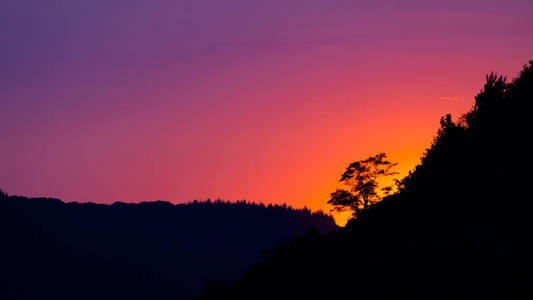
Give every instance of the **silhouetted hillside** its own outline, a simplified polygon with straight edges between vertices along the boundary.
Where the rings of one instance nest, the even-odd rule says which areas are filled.
[[[1,299],[190,299],[207,279],[227,280],[236,279],[257,262],[261,251],[285,240],[292,239],[313,227],[323,232],[336,229],[333,218],[320,212],[312,213],[306,209],[295,209],[286,206],[255,204],[243,201],[232,203],[220,201],[196,202],[176,205],[161,201],[136,204],[116,203],[109,205],[86,203],[65,203],[57,199],[10,196],[0,192],[0,233],[2,237],[0,272]]]
[[[494,74],[487,76],[487,83],[476,97],[474,107],[455,123],[450,116],[443,117],[437,135],[416,169],[399,182],[399,192],[385,199],[339,232],[326,235],[311,234],[273,249],[269,255],[249,273],[233,285],[212,284],[202,297],[215,299],[290,298],[304,299],[322,296],[326,299],[350,298],[357,299],[393,298],[399,299],[405,296],[413,298],[479,299],[498,296],[503,299],[522,299],[531,297],[532,270],[531,255],[532,203],[529,189],[531,120],[533,96],[533,61],[524,67],[519,77],[509,83],[503,78]]]

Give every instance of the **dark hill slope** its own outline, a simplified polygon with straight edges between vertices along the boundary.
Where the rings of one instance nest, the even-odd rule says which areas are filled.
[[[441,120],[441,127],[433,143],[415,170],[400,182],[400,191],[375,206],[364,216],[351,222],[340,232],[327,235],[309,235],[296,241],[276,248],[250,272],[233,285],[213,284],[201,297],[210,298],[286,298],[363,299],[390,298],[399,299],[403,297],[431,299],[438,298],[455,299],[499,296],[504,299],[521,299],[531,297],[532,272],[530,243],[532,238],[530,182],[531,131],[533,92],[533,61],[523,69],[518,78],[509,83],[495,75],[487,76],[487,82],[475,100],[475,106],[456,123],[448,115]]]
[[[210,279],[228,280],[237,278],[258,261],[260,251],[304,233],[312,226],[324,232],[336,229],[333,219],[321,213],[312,213],[306,209],[294,209],[284,206],[265,206],[243,202],[231,203],[218,201],[200,202],[176,205],[166,202],[148,202],[137,204],[116,203],[112,205],[65,203],[57,199],[16,197],[0,194],[0,232],[1,236],[0,259],[0,299],[187,299],[200,290],[203,280]]]

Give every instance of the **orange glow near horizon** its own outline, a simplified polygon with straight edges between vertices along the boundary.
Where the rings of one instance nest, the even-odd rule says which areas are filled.
[[[399,174],[393,176],[387,177],[380,180],[380,187],[387,186],[393,186],[395,192],[396,188],[394,183],[394,179],[400,179],[406,176],[414,167],[420,163],[420,158],[425,150],[425,148],[420,149],[413,149],[410,151],[399,152],[388,154],[390,160],[400,164],[393,169]],[[336,221],[339,226],[344,226],[351,217],[351,212],[340,212],[330,211],[331,207],[320,202],[327,202],[329,195],[338,188],[347,188],[338,182],[334,182],[328,187],[321,191],[317,191],[317,195],[313,202],[318,206],[322,205],[322,210],[333,215]],[[343,167],[336,175],[335,179],[339,179],[341,173],[345,171]],[[359,158],[364,160],[365,157]],[[416,153],[420,153],[419,157]]]

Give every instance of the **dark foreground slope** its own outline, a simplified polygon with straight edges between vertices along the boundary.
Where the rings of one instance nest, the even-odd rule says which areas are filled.
[[[224,298],[242,299],[269,298],[378,299],[385,298],[400,299],[404,296],[411,298],[480,299],[497,296],[503,299],[531,299],[533,276],[531,261],[532,219],[532,206],[530,193],[531,167],[531,133],[533,90],[533,68],[530,62],[522,71],[519,77],[510,83],[495,75],[487,76],[487,82],[475,100],[475,106],[456,123],[448,115],[441,120],[441,127],[433,143],[416,169],[400,183],[400,191],[384,200],[359,219],[352,221],[340,232],[327,235],[310,235],[272,250],[271,254],[234,285],[216,284],[206,290],[203,297],[215,299]]]
[[[332,218],[321,213],[312,213],[306,209],[298,210],[283,206],[271,206],[257,205],[244,202],[233,203],[221,202],[197,202],[184,205],[173,205],[167,202],[149,202],[138,204],[116,203],[112,205],[65,203],[56,199],[15,197],[0,193],[0,299],[187,299],[199,291],[205,279],[229,280],[237,278],[257,262],[261,251],[283,241],[304,233],[312,226],[326,232],[336,228]]]

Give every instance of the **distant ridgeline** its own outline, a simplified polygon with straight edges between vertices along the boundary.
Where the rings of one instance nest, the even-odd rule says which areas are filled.
[[[1,236],[0,259],[0,298],[5,299],[188,299],[199,291],[205,280],[233,280],[247,272],[259,259],[261,251],[270,249],[274,245],[306,233],[312,227],[324,233],[337,228],[332,217],[320,212],[312,212],[307,209],[296,209],[286,206],[258,204],[242,201],[232,203],[219,200],[176,205],[161,201],[132,204],[117,202],[111,205],[88,203],[65,203],[57,199],[9,196],[0,191],[0,232]]]
[[[533,206],[531,194],[531,144],[533,112],[533,60],[520,71],[520,76],[510,82],[494,73],[487,76],[485,85],[475,99],[472,109],[454,122],[449,114],[441,119],[441,126],[418,166],[406,177],[398,182],[399,192],[384,199],[338,232],[325,235],[308,235],[293,242],[273,249],[268,256],[235,284],[211,283],[201,298],[220,299],[315,299],[320,296],[326,299],[492,299],[531,299],[533,294],[533,248]]]

